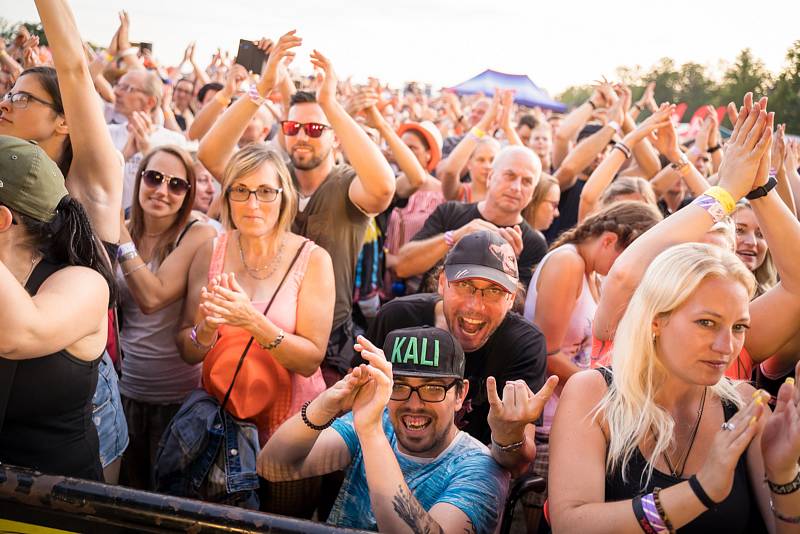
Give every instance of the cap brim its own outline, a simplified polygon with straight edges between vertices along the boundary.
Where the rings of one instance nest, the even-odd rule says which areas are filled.
[[[481,279],[498,284],[510,293],[516,294],[518,280],[503,272],[496,269],[480,265],[464,264],[453,264],[444,266],[447,281],[454,281],[468,279]]]
[[[412,370],[398,369],[394,366],[392,372],[393,376],[399,376],[421,378],[454,378],[463,379],[464,377],[456,374],[450,373],[439,373],[421,372],[417,372]]]

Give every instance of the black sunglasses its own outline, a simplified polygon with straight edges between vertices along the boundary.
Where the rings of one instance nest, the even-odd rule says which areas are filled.
[[[332,127],[318,123],[301,123],[294,121],[287,121],[289,120],[281,122],[282,131],[285,136],[296,136],[299,132],[301,128],[304,130],[306,135],[311,138],[319,138],[325,130]]]
[[[186,180],[177,177],[166,175],[158,171],[152,170],[147,170],[142,172],[142,180],[148,187],[155,188],[159,188],[166,180],[169,192],[175,195],[181,195],[186,193],[191,188],[191,184]]]

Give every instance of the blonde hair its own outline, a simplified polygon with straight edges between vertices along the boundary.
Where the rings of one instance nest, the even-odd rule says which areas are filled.
[[[231,213],[228,189],[234,181],[245,175],[252,173],[265,164],[270,163],[275,170],[279,180],[279,186],[282,190],[280,197],[280,207],[279,218],[274,232],[289,231],[295,216],[297,208],[297,195],[288,168],[278,153],[262,144],[256,143],[246,146],[237,152],[228,163],[223,174],[222,189],[225,199],[221,204],[221,222],[228,231],[236,229]]]
[[[633,177],[623,176],[615,179],[604,191],[599,199],[599,206],[606,206],[616,201],[618,197],[626,195],[637,194],[641,196],[644,203],[656,206],[657,204],[656,196],[650,183],[646,180],[640,177]]]
[[[675,422],[670,414],[655,402],[656,393],[667,378],[668,371],[658,357],[653,337],[653,320],[659,317],[667,316],[689,299],[703,281],[714,276],[743,284],[751,297],[755,289],[754,277],[734,254],[711,245],[695,243],[688,243],[669,248],[657,256],[647,269],[641,282],[632,297],[616,331],[612,353],[613,382],[593,413],[596,420],[599,416],[607,423],[609,440],[606,462],[606,473],[621,471],[623,480],[627,480],[626,472],[629,461],[639,446],[647,441],[650,433],[654,432],[655,444],[647,463],[646,478],[649,483],[656,459],[664,453],[673,438]],[[719,398],[741,407],[742,401],[732,381],[724,378],[709,388]]]
[[[756,297],[765,293],[778,283],[778,273],[768,247],[766,253],[764,260],[761,265],[756,268],[753,272],[757,282]],[[732,219],[738,211],[744,209],[752,210],[752,206],[745,198],[736,203],[736,207],[731,216]],[[736,237],[735,221],[734,223],[734,244]]]
[[[725,238],[728,243],[731,250],[735,250],[736,238],[736,230],[734,221],[729,215],[717,222],[711,227],[706,234],[718,234]]]

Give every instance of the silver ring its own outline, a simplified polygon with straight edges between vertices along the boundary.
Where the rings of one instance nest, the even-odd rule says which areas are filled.
[[[728,431],[732,431],[736,428],[735,425],[727,421],[722,423],[721,428],[723,430]]]

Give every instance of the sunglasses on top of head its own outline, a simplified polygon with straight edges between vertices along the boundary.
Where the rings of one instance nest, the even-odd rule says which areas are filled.
[[[191,185],[187,180],[172,176],[166,175],[158,171],[152,170],[147,170],[142,173],[142,180],[148,187],[155,188],[159,188],[163,182],[167,181],[168,191],[173,194],[178,195],[185,194],[191,187]]]
[[[330,129],[332,127],[318,123],[302,123],[294,121],[287,121],[289,120],[281,122],[282,131],[285,136],[296,136],[302,128],[307,136],[311,138],[319,138],[326,129]]]

